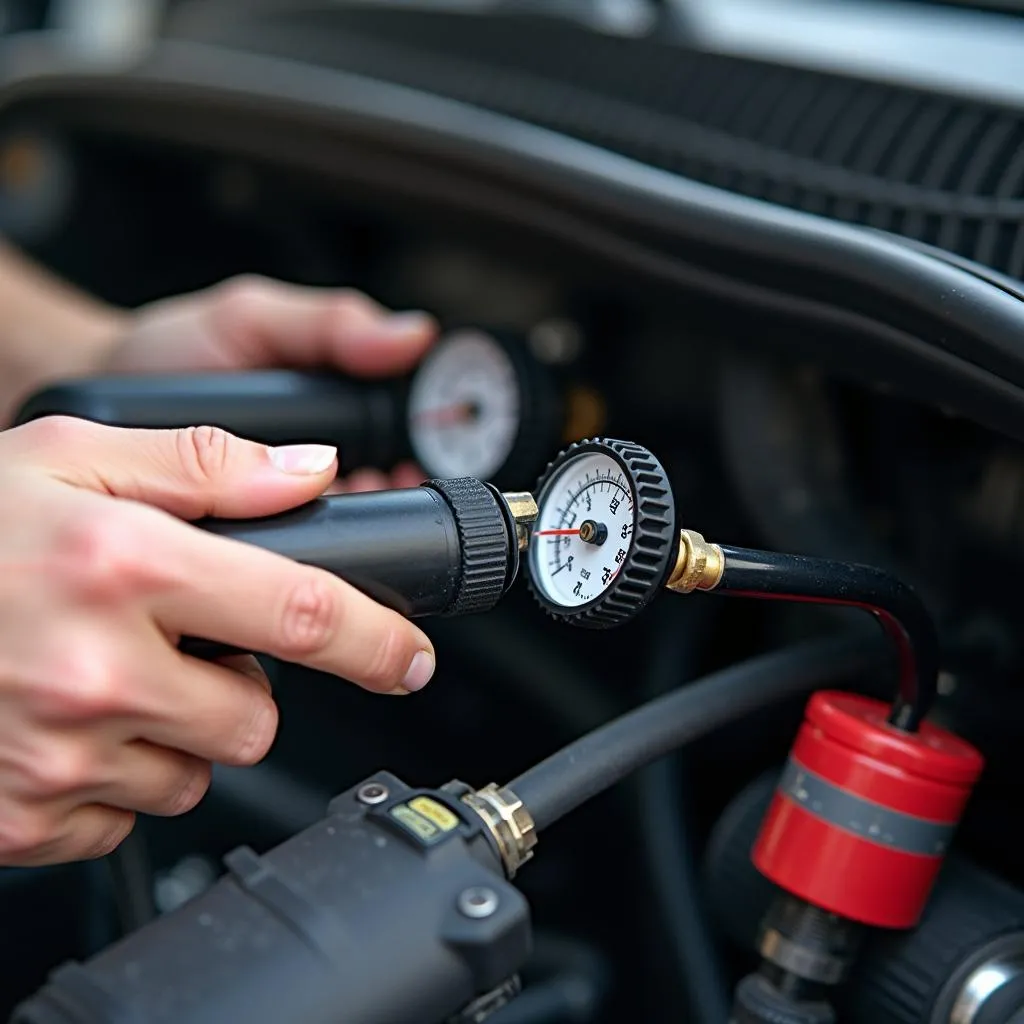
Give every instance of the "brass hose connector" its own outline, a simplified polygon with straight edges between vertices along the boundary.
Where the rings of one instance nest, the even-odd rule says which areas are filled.
[[[461,798],[482,820],[495,841],[509,879],[513,878],[521,866],[531,859],[538,839],[533,818],[523,803],[511,790],[500,788],[495,784],[491,784],[477,791],[466,794]]]
[[[528,547],[531,530],[539,514],[538,506],[533,495],[528,492],[507,492],[502,494],[515,522],[518,548],[522,552]]]
[[[680,542],[675,566],[666,585],[667,588],[679,593],[690,593],[696,590],[708,591],[714,589],[721,581],[724,572],[725,564],[721,549],[718,545],[709,543],[702,535],[694,531],[683,529],[680,533]]]

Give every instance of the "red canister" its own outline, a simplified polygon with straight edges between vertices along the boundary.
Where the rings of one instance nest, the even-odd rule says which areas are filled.
[[[811,698],[789,760],[752,852],[756,868],[786,891],[827,911],[879,928],[910,928],[918,922],[969,795],[984,765],[976,748],[947,731],[925,722],[917,733],[905,733],[887,724],[889,706],[883,702],[853,694],[823,690]]]

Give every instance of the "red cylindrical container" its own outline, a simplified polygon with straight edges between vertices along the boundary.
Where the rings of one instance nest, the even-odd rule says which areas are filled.
[[[973,786],[984,765],[976,748],[941,728],[925,723],[917,733],[904,733],[887,724],[888,704],[854,694],[824,691],[811,697],[788,764],[753,849],[753,861],[758,870],[786,891],[830,912],[877,927],[908,928],[916,925]]]

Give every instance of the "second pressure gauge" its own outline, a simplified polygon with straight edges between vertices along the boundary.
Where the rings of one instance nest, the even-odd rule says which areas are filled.
[[[635,616],[660,589],[674,566],[678,535],[672,490],[663,467],[648,450],[628,442],[600,439],[572,445],[552,462],[538,484],[536,493],[539,512],[529,550],[530,585],[538,602],[554,617],[577,625],[603,629]]]
[[[339,375],[288,370],[99,377],[61,381],[31,396],[19,412],[17,422],[60,413],[119,426],[163,428],[210,424],[267,444],[314,442],[338,445],[347,468],[369,466],[387,470],[411,456],[430,478],[475,477],[508,489],[528,488],[552,451],[569,437],[587,436],[603,428],[603,402],[571,378],[571,370],[547,364],[530,351],[524,338],[477,328],[449,329],[407,380],[379,381],[354,380]]]
[[[560,438],[564,401],[550,378],[514,340],[472,327],[447,333],[424,360],[412,379],[408,399],[407,424],[413,456],[434,476],[472,476],[502,485],[523,486]]]

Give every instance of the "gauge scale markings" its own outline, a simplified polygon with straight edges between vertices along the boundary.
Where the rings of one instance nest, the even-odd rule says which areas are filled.
[[[630,485],[620,465],[610,456],[600,453],[585,453],[570,461],[554,476],[547,490],[536,533],[546,541],[544,556],[535,551],[532,556],[538,583],[550,599],[565,607],[580,607],[598,599],[613,583],[629,551],[634,527],[634,504]],[[587,541],[579,532],[586,524],[590,524],[587,534],[595,539]]]

